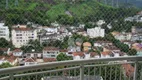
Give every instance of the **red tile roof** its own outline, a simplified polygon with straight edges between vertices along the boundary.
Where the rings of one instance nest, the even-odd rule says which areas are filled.
[[[113,50],[121,50],[115,46],[108,45],[110,46],[105,46],[106,49]]]
[[[4,58],[6,59],[4,60],[10,61],[8,62],[13,62],[18,58],[14,56],[8,56]]]
[[[89,42],[85,42],[84,41],[83,46],[86,46],[91,47],[91,43]]]
[[[73,56],[78,56],[82,57],[85,56],[84,52],[73,52],[73,54],[72,52]]]
[[[107,52],[101,52],[101,54],[105,56],[111,54],[111,52],[109,51],[105,51]]]
[[[14,50],[12,51],[14,52],[19,52],[23,51],[19,48],[18,48]]]
[[[0,56],[0,60],[4,59],[6,57],[4,56]]]
[[[36,62],[36,59],[34,58],[27,58],[26,57],[25,62]]]
[[[46,62],[52,62],[56,61],[56,58],[43,58],[43,61]]]
[[[50,51],[50,50],[54,51],[58,51],[59,49],[55,47],[46,47],[42,50],[46,51]]]
[[[60,50],[60,52],[68,52],[68,50],[67,49],[64,49]]]
[[[90,56],[93,57],[97,55],[99,55],[95,52],[90,52]]]
[[[28,28],[13,28],[14,30],[19,31],[29,31],[34,29]]]
[[[9,49],[7,48],[0,48],[0,51],[7,51]]]

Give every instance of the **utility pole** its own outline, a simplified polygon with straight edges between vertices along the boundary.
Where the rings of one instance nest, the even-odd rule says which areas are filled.
[[[9,2],[8,4],[9,0],[6,0],[6,10],[9,6]]]

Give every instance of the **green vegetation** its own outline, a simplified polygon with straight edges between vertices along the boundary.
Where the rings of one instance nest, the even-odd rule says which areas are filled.
[[[31,40],[27,43],[29,44],[25,46],[22,46],[21,49],[25,52],[32,52],[33,49],[35,52],[41,52],[43,50],[43,46],[40,44],[39,40]]]
[[[62,4],[59,4],[55,6],[51,7],[52,8],[48,11],[46,13],[49,18],[49,20],[54,21],[58,18],[59,15],[61,15],[65,14],[66,8],[65,3],[60,3]]]
[[[125,52],[129,55],[136,55],[137,51],[134,49],[129,49],[128,45],[125,44],[114,38],[115,37],[111,34],[107,34],[105,37],[106,40],[113,42],[113,44],[117,47],[122,51]]]
[[[102,19],[106,21],[109,23],[113,20],[118,19],[122,19],[128,16],[131,16],[135,14],[138,10],[139,9],[133,8],[114,8],[110,6],[104,5],[100,3],[99,3],[95,0],[78,0],[74,2],[70,1],[64,1],[52,0],[54,1],[49,0],[45,1],[39,0],[33,1],[35,0],[19,0],[19,5],[17,6],[14,5],[14,0],[9,0],[9,8],[7,9],[5,9],[5,0],[1,0],[0,3],[2,4],[0,7],[0,20],[2,20],[6,22],[7,23],[5,24],[10,26],[16,24],[24,24],[29,21],[43,25],[50,25],[51,22],[58,21],[59,23],[67,25],[67,24],[72,25],[72,24],[76,25],[79,23],[86,23],[91,21],[92,22],[98,21],[98,20]],[[70,15],[65,12],[68,12],[72,15]]]
[[[11,42],[8,41],[4,38],[0,38],[0,47],[3,48],[9,48],[13,49],[14,47]]]
[[[8,63],[2,63],[0,66],[0,68],[5,68],[12,67],[12,65],[11,64],[7,62]]]
[[[62,61],[69,60],[73,60],[72,57],[70,57],[63,53],[60,53],[57,57],[57,61]]]

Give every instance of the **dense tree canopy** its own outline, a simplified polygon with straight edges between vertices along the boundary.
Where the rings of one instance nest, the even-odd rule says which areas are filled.
[[[58,62],[59,61],[72,60],[72,57],[70,57],[63,53],[60,53],[57,57]]]
[[[32,50],[35,50],[35,52],[41,52],[43,50],[43,46],[40,44],[39,40],[30,40],[28,44],[29,45],[23,46],[20,48],[25,52],[32,52]]]
[[[8,63],[2,63],[0,66],[0,68],[5,68],[12,67],[12,65],[11,64],[7,62]]]

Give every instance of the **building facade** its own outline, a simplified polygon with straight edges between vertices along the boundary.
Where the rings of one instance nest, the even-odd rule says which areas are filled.
[[[43,58],[56,58],[59,52],[59,49],[54,47],[45,47],[43,50]]]
[[[29,28],[25,27],[27,28],[15,27],[17,28],[13,28],[12,31],[12,42],[15,46],[15,47],[19,48],[23,46],[23,45],[27,45],[27,44],[30,40],[34,40],[38,39],[37,35],[37,31],[38,30]]]
[[[4,26],[4,23],[0,23],[0,38],[4,38],[9,41],[10,40],[9,37],[9,30],[8,26]]]
[[[91,38],[100,37],[104,37],[105,35],[105,30],[100,27],[94,27],[96,28],[87,29],[87,35]]]

